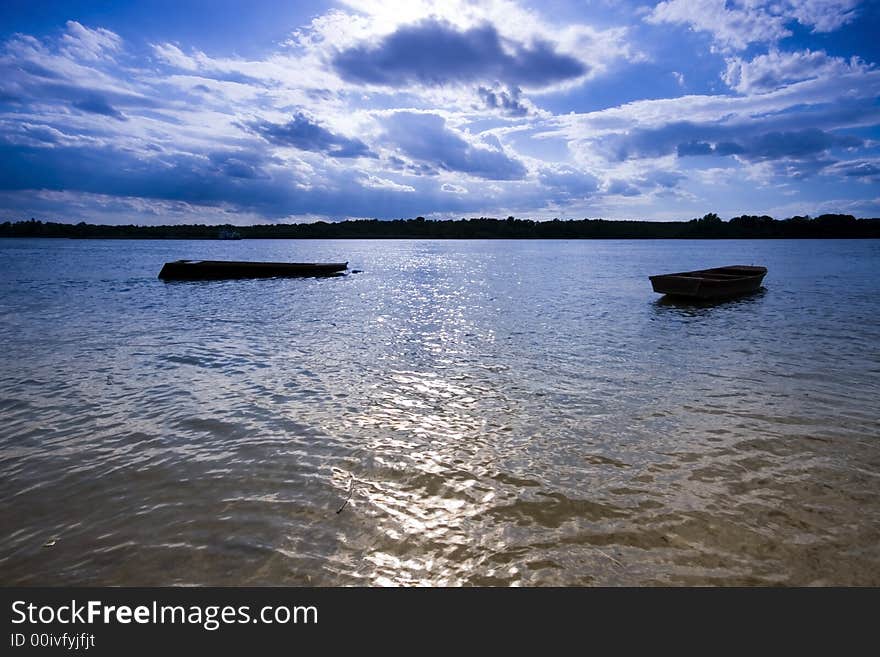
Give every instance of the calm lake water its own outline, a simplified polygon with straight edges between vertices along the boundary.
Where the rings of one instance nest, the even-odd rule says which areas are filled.
[[[321,585],[442,584],[453,585],[880,584],[880,241],[93,241],[0,239],[0,585],[134,585],[225,584]],[[336,278],[170,283],[155,278],[164,261],[181,258],[343,261],[364,272]],[[770,269],[762,292],[741,300],[703,307],[666,303],[651,291],[647,275],[726,264],[764,264]]]

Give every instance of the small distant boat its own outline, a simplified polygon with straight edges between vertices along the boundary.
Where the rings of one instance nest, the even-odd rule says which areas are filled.
[[[735,265],[716,268],[651,276],[650,279],[655,292],[673,296],[704,300],[732,297],[750,293],[759,289],[767,272],[767,268],[760,266]]]
[[[348,263],[299,263],[253,262],[200,260],[179,260],[164,264],[158,276],[162,280],[208,280],[246,278],[292,277],[310,277],[334,275],[347,269]]]

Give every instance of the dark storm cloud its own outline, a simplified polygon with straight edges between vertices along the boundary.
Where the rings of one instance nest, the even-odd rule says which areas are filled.
[[[376,44],[357,46],[337,53],[331,63],[342,77],[351,82],[403,87],[415,83],[429,86],[484,81],[531,87],[543,87],[584,75],[589,69],[574,57],[556,52],[551,44],[540,40],[532,44],[510,43],[512,53],[503,48],[501,36],[493,25],[488,24],[461,31],[448,23],[436,20],[426,20],[419,23],[402,27]]]
[[[302,113],[296,112],[290,122],[277,124],[266,121],[256,121],[249,124],[251,129],[272,144],[283,146],[290,146],[306,151],[319,152],[337,158],[374,157],[367,145],[359,139],[346,137],[334,133],[314,122]]]
[[[439,115],[427,113],[399,112],[386,119],[386,135],[389,141],[409,157],[441,170],[461,172],[485,179],[498,180],[518,180],[526,176],[526,169],[521,162],[508,156],[502,151],[475,147],[445,126],[445,120]]]

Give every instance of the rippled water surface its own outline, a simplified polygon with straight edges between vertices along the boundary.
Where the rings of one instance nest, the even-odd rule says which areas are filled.
[[[401,584],[560,585],[623,584],[880,584],[880,244],[876,241],[130,241],[0,240],[0,584],[219,584],[342,585]],[[164,261],[187,257],[348,262],[360,272],[338,278],[164,283],[155,277]],[[649,274],[736,263],[769,266],[764,290],[748,298],[703,307],[666,302],[650,291]]]

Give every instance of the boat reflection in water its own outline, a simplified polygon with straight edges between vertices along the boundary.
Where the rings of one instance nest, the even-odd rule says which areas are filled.
[[[671,295],[665,295],[653,301],[653,305],[657,310],[678,311],[687,315],[701,315],[713,309],[729,309],[752,306],[761,301],[768,293],[766,288],[761,287],[756,291],[732,297],[727,297],[719,299],[696,299]]]

